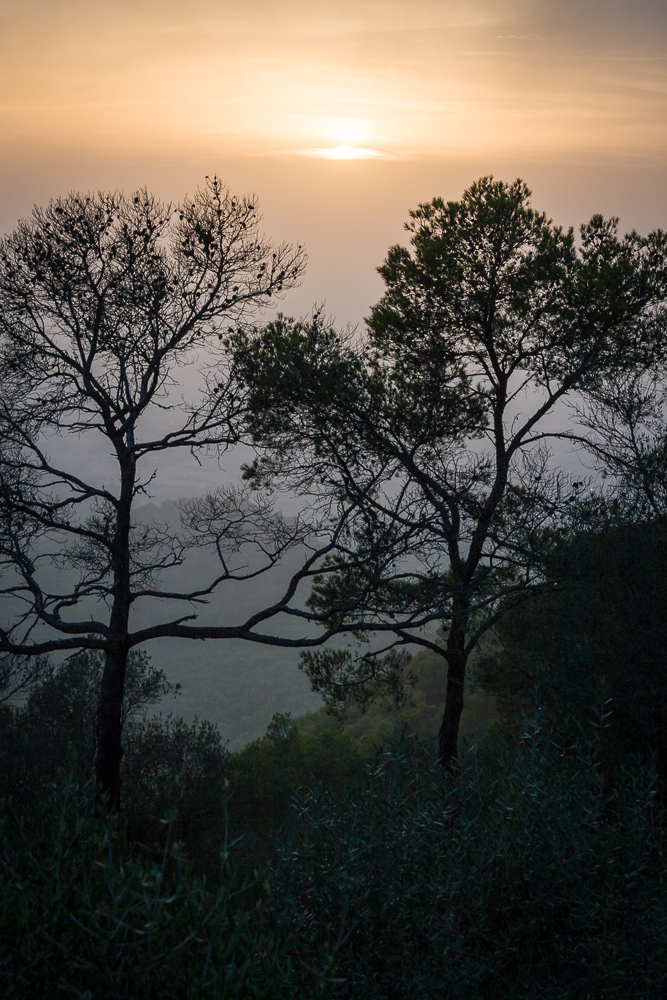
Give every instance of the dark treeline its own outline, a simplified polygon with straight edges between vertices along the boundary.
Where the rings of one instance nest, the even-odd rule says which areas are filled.
[[[9,998],[341,998],[658,998],[667,987],[667,748],[665,403],[667,244],[663,233],[618,237],[616,222],[595,216],[576,238],[530,208],[526,186],[481,179],[455,203],[437,199],[410,214],[411,248],[393,247],[380,271],[387,288],[362,337],[338,331],[321,316],[256,325],[256,310],[299,278],[302,250],[270,244],[258,234],[255,201],[233,199],[216,180],[175,211],[148,196],[69,196],[36,213],[1,245],[0,547],[3,612],[0,631],[0,986]],[[303,649],[302,668],[325,702],[319,714],[275,714],[264,736],[231,753],[216,725],[178,716],[177,688],[145,649],[151,639],[172,637],[217,641],[230,638]],[[226,488],[181,506],[178,525],[134,520],[160,452],[175,447],[220,453],[243,440],[257,449],[241,488]],[[54,434],[100,435],[116,456],[118,489],[50,459],[45,443]],[[162,406],[178,368],[214,345],[202,400],[181,406],[163,437],[145,436],[145,415]],[[234,615],[234,587],[273,570],[288,554],[295,566],[270,606]],[[576,477],[556,467],[547,446],[555,438],[584,450],[592,475]],[[194,585],[176,580],[189,549],[212,551],[217,570]],[[201,606],[217,590],[229,591],[230,624],[200,617]],[[303,514],[287,520],[275,508],[281,489],[301,499]]]

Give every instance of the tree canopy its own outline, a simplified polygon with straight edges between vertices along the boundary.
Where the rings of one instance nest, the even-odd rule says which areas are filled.
[[[410,247],[393,246],[379,270],[387,288],[359,336],[338,332],[317,313],[306,323],[280,319],[254,335],[245,330],[234,336],[237,362],[251,391],[249,425],[262,455],[246,474],[257,482],[296,490],[313,502],[328,503],[333,495],[356,505],[350,532],[356,557],[315,586],[310,605],[339,622],[362,613],[370,620],[415,611],[438,618],[448,638],[444,650],[419,630],[396,627],[395,643],[417,642],[441,652],[448,668],[447,699],[440,736],[440,757],[445,764],[455,760],[467,658],[477,642],[507,608],[548,585],[543,564],[585,486],[550,463],[548,442],[564,431],[560,402],[591,391],[607,375],[643,369],[664,352],[667,239],[663,233],[618,235],[617,220],[594,216],[576,238],[531,207],[525,183],[506,184],[486,177],[473,184],[456,203],[437,198],[409,213]],[[377,680],[372,657],[346,658],[336,651],[310,654],[305,666],[315,683],[338,700]]]

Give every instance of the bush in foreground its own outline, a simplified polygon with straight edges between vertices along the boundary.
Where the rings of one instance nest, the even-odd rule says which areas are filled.
[[[42,1000],[69,998],[93,1000],[188,1000],[196,998],[287,998],[320,997],[330,963],[324,951],[316,968],[298,965],[298,926],[276,910],[266,890],[251,892],[239,883],[228,865],[226,844],[220,844],[223,873],[211,891],[171,836],[173,815],[167,819],[163,856],[157,864],[144,861],[123,843],[114,825],[93,819],[93,795],[72,783],[63,790],[58,812],[46,806],[38,816],[31,815],[28,835],[21,820],[6,814],[0,829],[0,984],[3,997]]]
[[[429,748],[410,738],[384,751],[348,792],[311,787],[297,793],[289,840],[275,846],[272,860],[244,892],[231,867],[237,845],[219,844],[223,867],[216,879],[204,880],[173,837],[175,812],[164,823],[165,842],[160,859],[150,860],[125,843],[118,830],[93,820],[90,793],[71,785],[30,813],[27,823],[6,815],[0,836],[0,974],[4,995],[13,998],[244,998],[325,998],[336,1000],[416,1000],[443,995],[450,1000],[598,1000],[631,996],[635,1000],[658,1000],[667,988],[667,817],[656,799],[654,770],[643,764],[622,769],[612,791],[600,771],[600,738],[563,750],[530,723],[512,745],[507,736],[503,758],[489,748],[466,755],[456,776],[441,772]],[[272,739],[290,739],[289,728]]]
[[[399,1000],[444,996],[458,1000],[570,1000],[626,997],[656,999],[667,991],[667,840],[664,815],[654,793],[655,776],[649,767],[623,771],[611,797],[599,768],[599,738],[565,753],[534,725],[525,728],[506,760],[484,760],[482,754],[469,754],[456,781],[443,774],[430,752],[413,740],[379,757],[362,794],[354,793],[342,806],[313,789],[302,794],[297,804],[301,822],[291,843],[281,848],[273,877],[275,895],[289,898],[308,932],[313,956],[323,945],[337,946],[336,965],[343,982],[330,984],[330,997]]]

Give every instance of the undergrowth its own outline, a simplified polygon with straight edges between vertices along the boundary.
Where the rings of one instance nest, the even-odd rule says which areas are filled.
[[[465,755],[457,774],[443,774],[429,748],[415,739],[397,740],[368,767],[364,779],[344,794],[319,785],[301,788],[294,796],[290,836],[276,845],[269,865],[246,883],[233,873],[236,844],[219,843],[220,873],[207,882],[173,838],[177,807],[166,817],[160,856],[126,841],[118,823],[94,820],[90,790],[70,782],[54,798],[20,817],[6,809],[0,834],[0,983],[7,998],[293,998],[327,997],[336,1000],[418,1000],[438,996],[459,1000],[601,1000],[607,998],[660,999],[667,991],[667,822],[649,765],[626,766],[611,789],[601,772],[596,738],[562,749],[532,722],[500,751],[478,749]]]

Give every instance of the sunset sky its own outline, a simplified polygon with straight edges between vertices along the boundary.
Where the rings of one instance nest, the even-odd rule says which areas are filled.
[[[311,260],[304,286],[284,302],[285,312],[301,313],[322,300],[341,323],[359,323],[382,289],[375,271],[389,244],[400,239],[409,208],[437,194],[455,199],[476,176],[523,177],[534,191],[534,203],[563,224],[578,224],[596,211],[620,215],[623,225],[644,230],[667,223],[667,1],[653,0],[245,0],[2,0],[0,7],[0,228],[7,231],[35,204],[72,189],[148,187],[170,200],[191,192],[206,174],[219,173],[236,193],[257,192],[269,236],[303,242]]]
[[[410,209],[437,196],[456,200],[477,177],[490,174],[510,182],[520,176],[533,191],[533,204],[560,225],[577,226],[598,212],[619,217],[624,230],[667,228],[667,0],[0,0],[0,233],[10,232],[33,207],[71,191],[148,189],[167,201],[178,201],[215,173],[237,194],[256,193],[268,237],[303,245],[310,261],[301,287],[288,293],[280,307],[287,315],[307,315],[316,303],[341,326],[358,327],[384,290],[377,270],[391,244],[408,239],[403,227]],[[223,698],[238,716],[232,728],[224,708],[225,737],[248,738],[239,689],[255,685],[254,696],[277,711],[301,712],[316,700],[287,652],[265,657],[266,673],[245,674],[249,643],[218,650],[209,644],[195,655],[201,671],[190,671],[193,654],[183,646],[157,646],[156,661],[184,686],[184,709],[200,704],[215,719]],[[164,450],[153,482],[144,466],[146,498],[158,503],[199,495],[240,478],[240,462],[253,457],[249,449],[233,448],[220,459],[205,455],[201,464],[183,450]],[[79,437],[53,434],[46,443],[53,461],[117,490],[119,469],[108,439],[94,430]],[[554,445],[555,464],[581,477],[582,462],[568,442]],[[193,363],[172,393],[177,402],[202,376]],[[290,515],[304,505],[301,498],[284,494],[276,502]],[[153,434],[160,436],[172,413],[159,409]],[[553,411],[554,426],[564,426],[564,408]],[[233,598],[223,611],[237,620]]]

